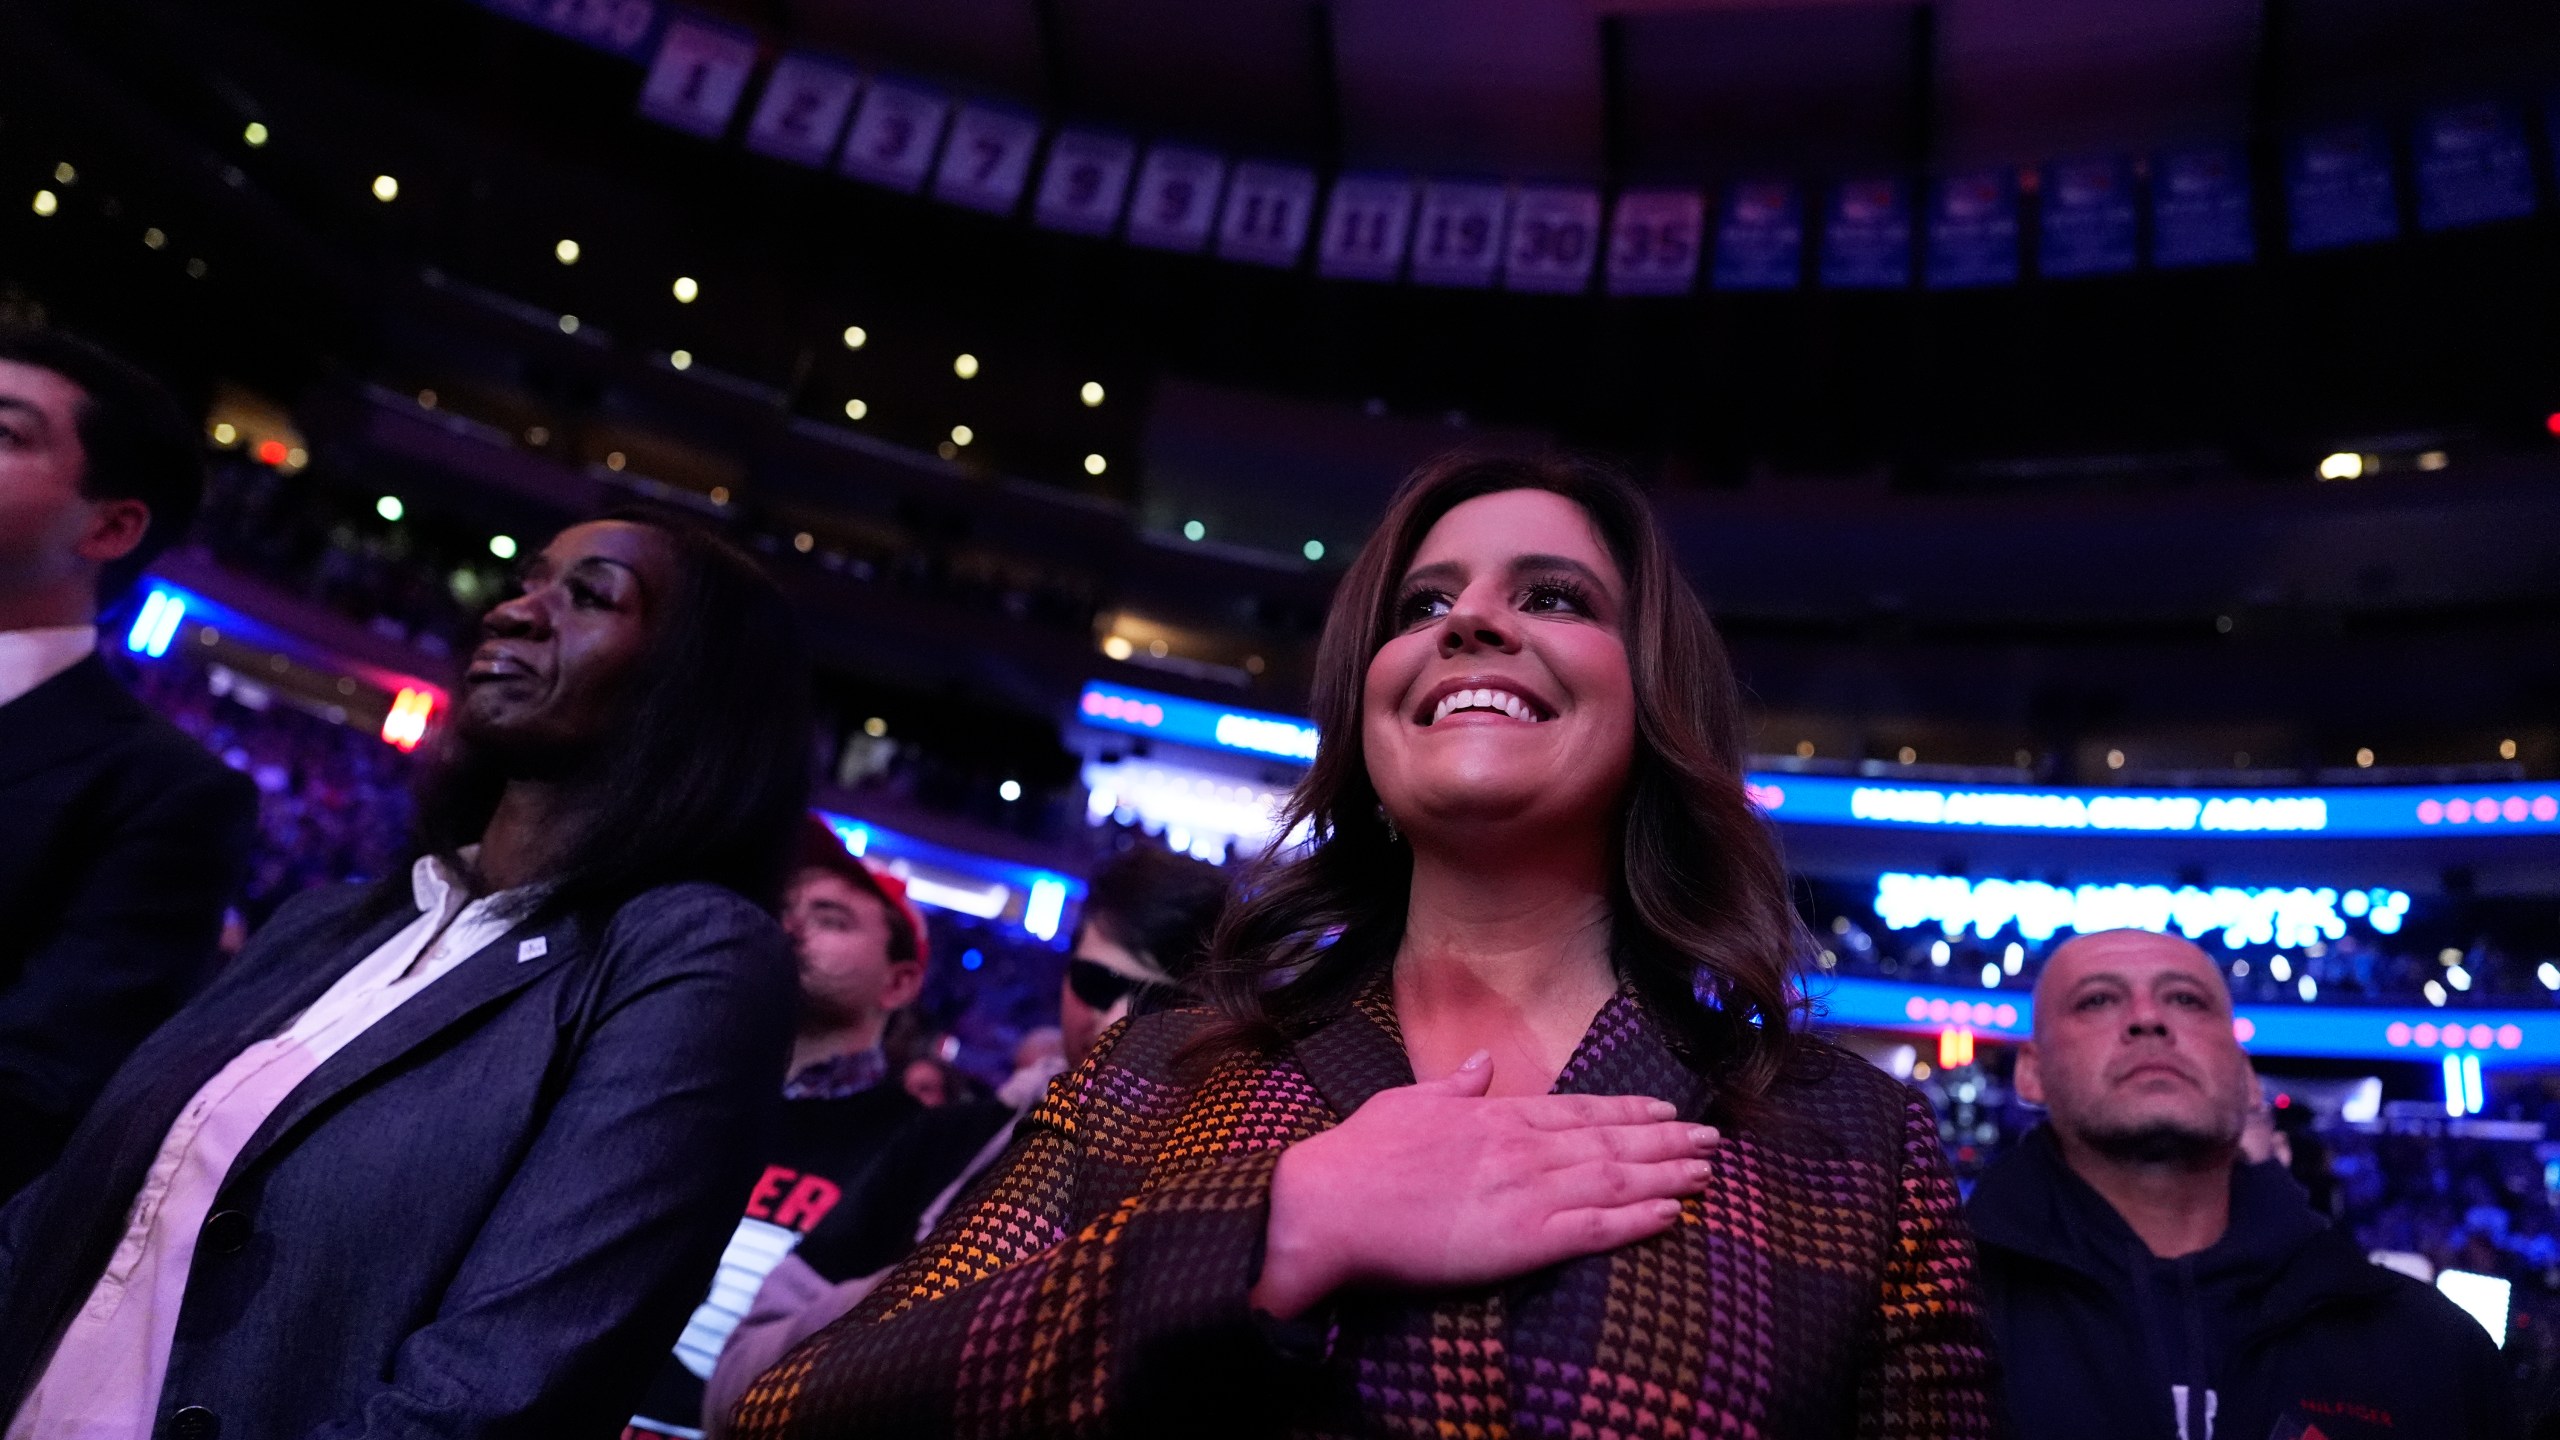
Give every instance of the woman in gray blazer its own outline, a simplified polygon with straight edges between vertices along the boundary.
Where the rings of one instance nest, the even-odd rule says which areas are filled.
[[[71,1435],[111,1440],[614,1435],[643,1376],[705,1286],[758,1163],[787,1052],[794,985],[785,941],[765,912],[805,801],[808,664],[792,613],[751,560],[687,522],[635,512],[565,530],[527,568],[523,592],[490,611],[420,807],[421,853],[405,875],[299,897],[120,1069],[52,1169],[0,1214],[0,1418],[8,1440]]]

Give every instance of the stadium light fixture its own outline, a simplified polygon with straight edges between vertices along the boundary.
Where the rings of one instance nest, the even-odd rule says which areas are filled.
[[[388,203],[395,201],[400,193],[400,185],[396,177],[386,174],[377,174],[371,184],[371,193],[379,202]]]
[[[269,127],[262,122],[251,121],[243,129],[242,136],[244,143],[253,148],[262,148],[272,136]]]
[[[2349,452],[2336,452],[2323,458],[2318,467],[2318,475],[2323,481],[2352,480],[2364,475],[2366,467],[2364,457],[2360,454]]]
[[[50,217],[56,214],[59,208],[59,199],[51,189],[40,189],[35,192],[32,203],[33,213],[39,217]]]
[[[966,446],[972,443],[975,437],[972,428],[965,424],[954,425],[950,432],[950,439],[953,444],[959,446]]]
[[[396,523],[401,521],[405,514],[405,506],[398,496],[384,495],[377,500],[375,510],[378,516],[385,521]]]
[[[670,352],[668,359],[669,366],[678,371],[688,370],[694,361],[690,350],[677,349]]]
[[[849,398],[844,405],[843,409],[847,419],[859,421],[867,417],[868,410],[867,402],[859,398]]]
[[[492,536],[488,543],[489,552],[498,560],[511,560],[518,554],[518,544],[512,536],[503,533]]]
[[[556,242],[553,252],[558,263],[564,266],[575,265],[579,260],[583,252],[579,242],[570,238],[563,238]]]
[[[867,344],[868,336],[864,327],[855,325],[846,327],[842,334],[842,341],[848,350],[860,350]]]
[[[1106,397],[1105,388],[1097,381],[1086,381],[1080,388],[1079,397],[1083,405],[1089,408],[1095,408],[1103,404]]]
[[[689,276],[677,276],[673,282],[671,292],[678,303],[687,304],[693,303],[700,295],[700,286],[694,278]]]
[[[1100,476],[1107,471],[1107,459],[1099,453],[1091,453],[1084,457],[1083,468],[1089,476]]]
[[[1182,533],[1187,540],[1198,542],[1205,538],[1206,528],[1202,521],[1195,519],[1184,522]]]
[[[980,363],[975,354],[964,352],[955,357],[953,364],[953,372],[960,379],[967,380],[975,378],[980,370]]]

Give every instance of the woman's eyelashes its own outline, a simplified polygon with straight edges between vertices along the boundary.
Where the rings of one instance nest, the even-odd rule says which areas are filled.
[[[1558,577],[1524,582],[1515,593],[1512,604],[1525,613],[1547,615],[1566,614],[1596,617],[1598,610],[1590,588],[1576,578]],[[1401,630],[1445,616],[1453,606],[1453,598],[1446,590],[1434,587],[1418,587],[1405,593],[1395,607],[1396,627]]]

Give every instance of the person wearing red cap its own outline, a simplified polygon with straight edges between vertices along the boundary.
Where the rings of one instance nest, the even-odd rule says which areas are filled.
[[[780,915],[797,957],[800,1010],[775,1146],[721,1262],[711,1293],[695,1311],[624,1433],[625,1440],[686,1440],[699,1435],[703,1382],[767,1273],[835,1206],[892,1139],[925,1111],[890,1072],[881,1043],[891,1015],[915,1000],[923,987],[928,956],[927,930],[899,878],[867,867],[820,819],[810,817]]]

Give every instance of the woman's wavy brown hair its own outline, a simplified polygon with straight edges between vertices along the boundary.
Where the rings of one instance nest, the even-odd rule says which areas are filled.
[[[1803,1023],[1797,968],[1808,947],[1772,836],[1744,791],[1744,741],[1737,684],[1724,646],[1663,538],[1643,494],[1614,468],[1570,454],[1520,457],[1459,452],[1427,463],[1406,480],[1336,592],[1319,648],[1311,702],[1322,745],[1284,816],[1283,834],[1306,824],[1312,842],[1292,852],[1277,845],[1258,862],[1221,921],[1198,989],[1225,1021],[1202,1039],[1206,1054],[1275,1050],[1341,1007],[1402,938],[1411,874],[1410,850],[1390,836],[1366,767],[1361,714],[1366,668],[1393,631],[1391,611],[1399,583],[1426,534],[1449,511],[1472,498],[1530,488],[1571,499],[1590,517],[1626,580],[1624,631],[1636,705],[1636,746],[1620,831],[1612,930],[1613,959],[1694,1069],[1716,1082],[1727,1103],[1746,1107],[1762,1096],[1796,1052]]]

